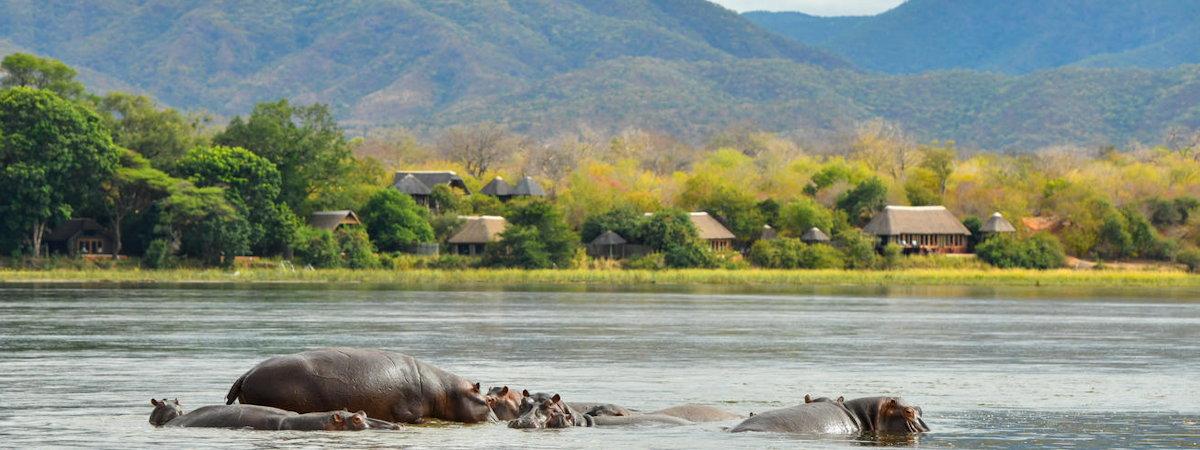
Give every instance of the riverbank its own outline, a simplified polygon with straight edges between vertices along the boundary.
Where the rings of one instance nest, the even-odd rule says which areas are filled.
[[[165,283],[368,283],[404,286],[446,285],[478,288],[537,285],[614,285],[625,286],[648,285],[804,286],[1002,286],[1173,287],[1200,287],[1200,277],[1177,271],[1092,270],[944,269],[912,269],[881,271],[826,270],[705,270],[699,269],[654,271],[638,270],[520,270],[514,269],[422,270],[286,270],[275,268],[247,268],[232,270],[197,269],[149,270],[127,269],[96,269],[0,270],[0,283],[88,283],[113,284],[136,283],[146,284]]]

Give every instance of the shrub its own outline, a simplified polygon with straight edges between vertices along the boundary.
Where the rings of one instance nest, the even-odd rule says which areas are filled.
[[[531,268],[570,268],[580,239],[570,229],[561,213],[554,205],[547,201],[539,199],[525,201],[516,201],[512,203],[508,220],[510,225],[500,236],[499,241],[487,246],[484,257],[484,264],[495,266]]]
[[[381,267],[380,259],[376,253],[374,247],[370,241],[367,232],[360,228],[344,228],[338,232],[338,238],[341,254],[344,255],[344,265],[349,268],[356,269],[369,269]]]
[[[332,268],[341,266],[341,247],[331,232],[302,225],[297,231],[297,241],[294,251],[294,256],[297,262],[317,268]]]
[[[875,238],[853,228],[844,228],[835,233],[833,240],[834,245],[838,247],[845,256],[846,269],[871,269],[879,266],[879,257],[875,249]]]
[[[170,243],[164,239],[155,239],[149,243],[141,261],[144,267],[152,269],[159,269],[169,267],[173,262],[173,254]]]
[[[366,226],[371,240],[382,251],[399,251],[410,245],[418,243],[432,242],[434,238],[433,230],[428,221],[428,210],[420,206],[409,196],[390,188],[385,188],[372,195],[363,208],[362,221]]]
[[[1188,271],[1194,273],[1200,270],[1200,249],[1193,247],[1180,251],[1176,257],[1176,261],[1186,266]]]
[[[625,262],[624,267],[630,270],[661,270],[667,268],[665,258],[662,253],[651,253],[646,255],[628,260]]]
[[[997,236],[989,239],[979,244],[976,249],[977,256],[984,261],[994,266],[1002,268],[1015,268],[1048,269],[1062,267],[1065,262],[1065,257],[1061,243],[1051,235],[1040,233],[1025,239],[1021,239],[1011,236]]]
[[[708,245],[699,239],[697,231],[689,218],[688,213],[677,209],[667,209],[657,212],[647,219],[642,221],[638,229],[637,234],[642,243],[663,254],[664,261],[667,266],[673,268],[706,267],[715,267],[715,262]]]
[[[751,248],[749,256],[750,261],[758,266],[766,268],[795,269],[829,269],[845,267],[844,257],[836,248],[822,244],[806,244],[798,239],[790,238],[783,238],[773,240],[756,242]]]
[[[903,255],[903,248],[898,244],[894,242],[890,242],[883,247],[882,252],[882,258],[883,266],[888,269],[893,269],[899,267],[901,263]]]

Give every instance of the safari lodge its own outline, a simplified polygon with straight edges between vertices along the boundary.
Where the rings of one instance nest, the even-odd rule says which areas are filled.
[[[878,238],[878,245],[882,247],[891,243],[899,244],[907,254],[955,254],[968,252],[968,239],[971,233],[954,215],[943,206],[887,206],[864,227],[864,231]]]

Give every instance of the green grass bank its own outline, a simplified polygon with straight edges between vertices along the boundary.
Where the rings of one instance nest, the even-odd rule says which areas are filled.
[[[401,270],[360,270],[338,269],[316,270],[287,270],[275,268],[142,270],[133,268],[95,269],[0,269],[0,283],[301,283],[364,283],[418,286],[437,285],[477,288],[537,285],[713,285],[736,286],[973,286],[1200,287],[1200,277],[1180,271],[1093,270],[946,269],[905,269],[882,271],[828,270],[712,270],[698,269],[653,271],[645,270],[532,270],[498,269],[443,270],[425,269]]]

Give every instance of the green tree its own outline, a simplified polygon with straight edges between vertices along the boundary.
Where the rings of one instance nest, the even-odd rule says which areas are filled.
[[[248,118],[235,117],[223,132],[214,137],[214,142],[220,145],[246,148],[273,163],[282,175],[281,202],[294,206],[307,215],[312,209],[311,202],[332,190],[336,190],[346,182],[345,177],[353,167],[349,144],[328,107],[324,105],[293,106],[286,100],[257,104]]]
[[[955,168],[957,153],[954,141],[948,141],[943,145],[935,144],[922,149],[923,159],[919,166],[923,169],[928,170],[932,177],[931,181],[937,189],[937,195],[939,199],[945,196],[948,185],[948,181]]]
[[[1006,235],[993,237],[982,242],[976,246],[976,254],[982,260],[999,268],[1015,268],[1048,269],[1062,267],[1065,262],[1065,255],[1060,242],[1051,235],[1040,233],[1025,239]]]
[[[499,241],[487,247],[484,259],[485,264],[512,267],[539,268],[568,268],[580,242],[578,236],[572,232],[561,211],[548,200],[536,199],[510,201],[509,212],[506,218],[510,225],[500,237]]]
[[[846,213],[853,224],[861,226],[870,220],[872,216],[883,209],[887,202],[887,189],[883,182],[877,177],[872,177],[860,183],[852,189],[842,194],[837,200],[836,207]]]
[[[40,256],[43,236],[48,227],[54,223],[69,218],[73,211],[100,193],[102,181],[110,177],[117,168],[119,152],[98,117],[87,109],[65,100],[50,91],[24,87],[16,87],[0,91],[0,199],[0,218],[10,230],[24,234],[35,256]]]
[[[354,269],[370,269],[380,267],[380,260],[374,249],[367,232],[360,227],[351,227],[338,230],[337,235],[341,252],[344,257],[346,267]]]
[[[250,244],[248,224],[235,207],[230,204],[223,189],[216,187],[198,187],[184,180],[174,186],[170,195],[161,202],[161,212],[159,216],[159,234],[169,236],[171,242],[178,243],[181,255],[194,257],[211,266],[231,266],[235,257],[249,253]]]
[[[278,203],[281,190],[281,174],[270,161],[242,148],[217,146],[213,147],[200,147],[190,150],[177,164],[175,170],[178,175],[186,178],[200,187],[216,186],[225,188],[231,204],[237,207],[241,216],[247,219],[251,247],[255,254],[270,255],[284,253],[294,239],[298,220],[287,205]]]
[[[644,216],[632,207],[619,207],[605,212],[588,216],[582,224],[580,233],[582,242],[589,243],[606,231],[613,231],[627,240],[633,239]]]
[[[190,149],[202,143],[203,139],[199,135],[199,118],[189,118],[170,108],[159,109],[153,100],[145,96],[116,92],[107,95],[101,99],[97,108],[105,118],[112,132],[114,142],[122,147],[131,149],[148,158],[155,167],[167,170]]]
[[[805,197],[800,197],[782,206],[779,212],[779,224],[780,230],[793,237],[798,237],[810,229],[816,227],[827,233],[831,232],[833,225],[833,216],[832,212],[811,198]]]
[[[14,53],[5,57],[0,63],[0,68],[4,73],[4,77],[0,81],[0,88],[19,87],[25,87],[49,90],[66,99],[73,100],[81,98],[85,92],[84,86],[75,80],[77,74],[75,70],[62,62],[51,58],[43,58],[23,53]]]
[[[384,188],[372,195],[363,208],[361,216],[371,239],[380,250],[389,252],[400,251],[413,244],[432,242],[435,236],[428,219],[428,210],[420,206],[409,196],[390,188]]]
[[[943,203],[943,198],[941,192],[943,188],[938,176],[930,169],[920,167],[913,170],[904,186],[907,199],[911,205],[916,206],[939,205]]]
[[[111,219],[111,230],[114,236],[113,256],[120,254],[123,246],[122,232],[124,219],[133,214],[139,214],[170,193],[171,188],[179,181],[150,166],[149,162],[136,152],[126,149],[121,149],[120,165],[114,176],[104,182],[103,187]]]
[[[677,209],[665,209],[657,212],[642,222],[638,229],[636,240],[656,251],[662,252],[667,266],[674,268],[703,267],[715,267],[715,260],[708,246],[698,236],[698,232],[685,211]]]
[[[1097,242],[1093,250],[1100,257],[1106,259],[1121,259],[1129,256],[1134,252],[1133,239],[1128,230],[1128,224],[1126,218],[1117,210],[1111,207],[1103,214],[1102,223],[1098,231]]]
[[[768,268],[793,269],[839,269],[845,267],[843,256],[837,249],[829,245],[819,244],[808,245],[796,238],[781,238],[767,241],[759,241],[752,245],[748,258],[756,266]]]
[[[316,268],[333,268],[340,267],[342,263],[342,249],[332,232],[303,225],[297,231],[297,237],[294,252],[294,258],[298,263]]]

